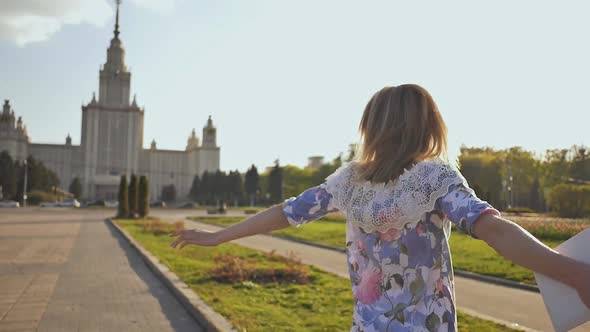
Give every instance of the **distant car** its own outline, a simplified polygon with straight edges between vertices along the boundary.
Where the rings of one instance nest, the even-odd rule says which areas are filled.
[[[20,206],[19,202],[13,201],[0,201],[0,209],[1,207],[12,208],[16,208],[20,207]]]
[[[79,208],[80,206],[80,202],[75,199],[68,199],[58,202],[57,202],[56,206],[61,207],[72,207]]]
[[[106,206],[105,201],[103,200],[96,200],[94,201],[89,201],[85,203],[86,208],[87,207],[92,206]]]
[[[40,207],[56,207],[58,206],[58,202],[42,202],[40,205]]]
[[[176,207],[181,208],[197,208],[198,206],[198,204],[194,202],[179,202],[176,206]]]
[[[157,200],[159,201],[154,201],[150,202],[150,207],[166,207],[166,203],[163,201]]]
[[[105,200],[104,202],[104,206],[107,207],[114,207],[114,208],[118,207],[119,203],[118,201],[111,201]]]

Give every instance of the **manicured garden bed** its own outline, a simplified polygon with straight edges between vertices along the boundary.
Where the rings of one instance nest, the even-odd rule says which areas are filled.
[[[344,331],[350,328],[352,313],[352,296],[348,280],[299,263],[294,259],[288,259],[232,244],[225,244],[214,248],[193,246],[189,246],[182,250],[173,249],[169,245],[172,239],[165,234],[175,229],[173,225],[155,225],[149,228],[143,227],[143,221],[133,220],[117,220],[116,222],[174,272],[208,304],[215,310],[225,317],[240,330],[255,331]],[[515,331],[504,326],[459,313],[458,318],[460,331]],[[272,274],[282,276],[285,270],[289,276],[307,274],[310,280],[300,283],[282,280],[272,281],[258,276]],[[245,276],[247,271],[255,271],[253,280],[236,281]],[[229,283],[227,276],[239,278]]]

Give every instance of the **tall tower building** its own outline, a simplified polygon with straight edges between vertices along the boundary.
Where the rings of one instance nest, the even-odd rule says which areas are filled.
[[[143,144],[142,140],[143,132],[144,110],[139,108],[135,99],[133,105],[129,105],[131,76],[125,63],[125,50],[120,38],[119,21],[119,15],[120,1],[117,1],[116,17],[113,37],[108,48],[106,63],[102,66],[99,76],[99,97],[97,101],[94,97],[88,105],[82,107],[82,134],[81,142],[84,164],[84,176],[86,180],[86,191],[92,195],[109,197],[116,196],[120,174],[126,174],[137,173],[140,153]]]
[[[113,37],[107,50],[107,58],[99,73],[99,88],[98,99],[94,93],[91,101],[82,107],[82,123],[80,145],[73,145],[69,133],[64,144],[48,144],[30,143],[26,128],[21,118],[17,120],[8,100],[4,103],[0,117],[0,151],[7,150],[14,159],[22,160],[29,155],[42,162],[57,174],[62,188],[67,189],[75,178],[79,178],[83,188],[82,199],[98,199],[113,200],[117,198],[120,176],[134,174],[147,176],[150,183],[150,196],[154,199],[158,199],[164,186],[174,185],[180,199],[185,198],[189,192],[193,177],[206,171],[213,172],[219,169],[220,149],[216,141],[216,129],[210,116],[203,130],[202,146],[194,129],[190,135],[185,150],[172,150],[158,149],[154,139],[148,149],[143,149],[144,108],[140,108],[135,97],[130,104],[131,86],[131,75],[125,61],[125,51],[120,35],[119,22],[121,1],[117,0]]]

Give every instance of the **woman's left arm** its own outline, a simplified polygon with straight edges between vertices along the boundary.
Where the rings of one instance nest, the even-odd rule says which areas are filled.
[[[484,241],[501,255],[515,263],[568,285],[576,289],[586,306],[590,309],[590,265],[565,256],[548,247],[523,228],[515,223],[492,214],[483,214],[473,224],[471,232],[478,238]]]

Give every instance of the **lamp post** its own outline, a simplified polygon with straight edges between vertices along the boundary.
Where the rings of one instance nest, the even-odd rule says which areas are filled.
[[[26,207],[27,195],[27,172],[28,174],[27,167],[27,161],[26,159],[23,161],[24,165],[24,178],[23,197],[23,207]]]

